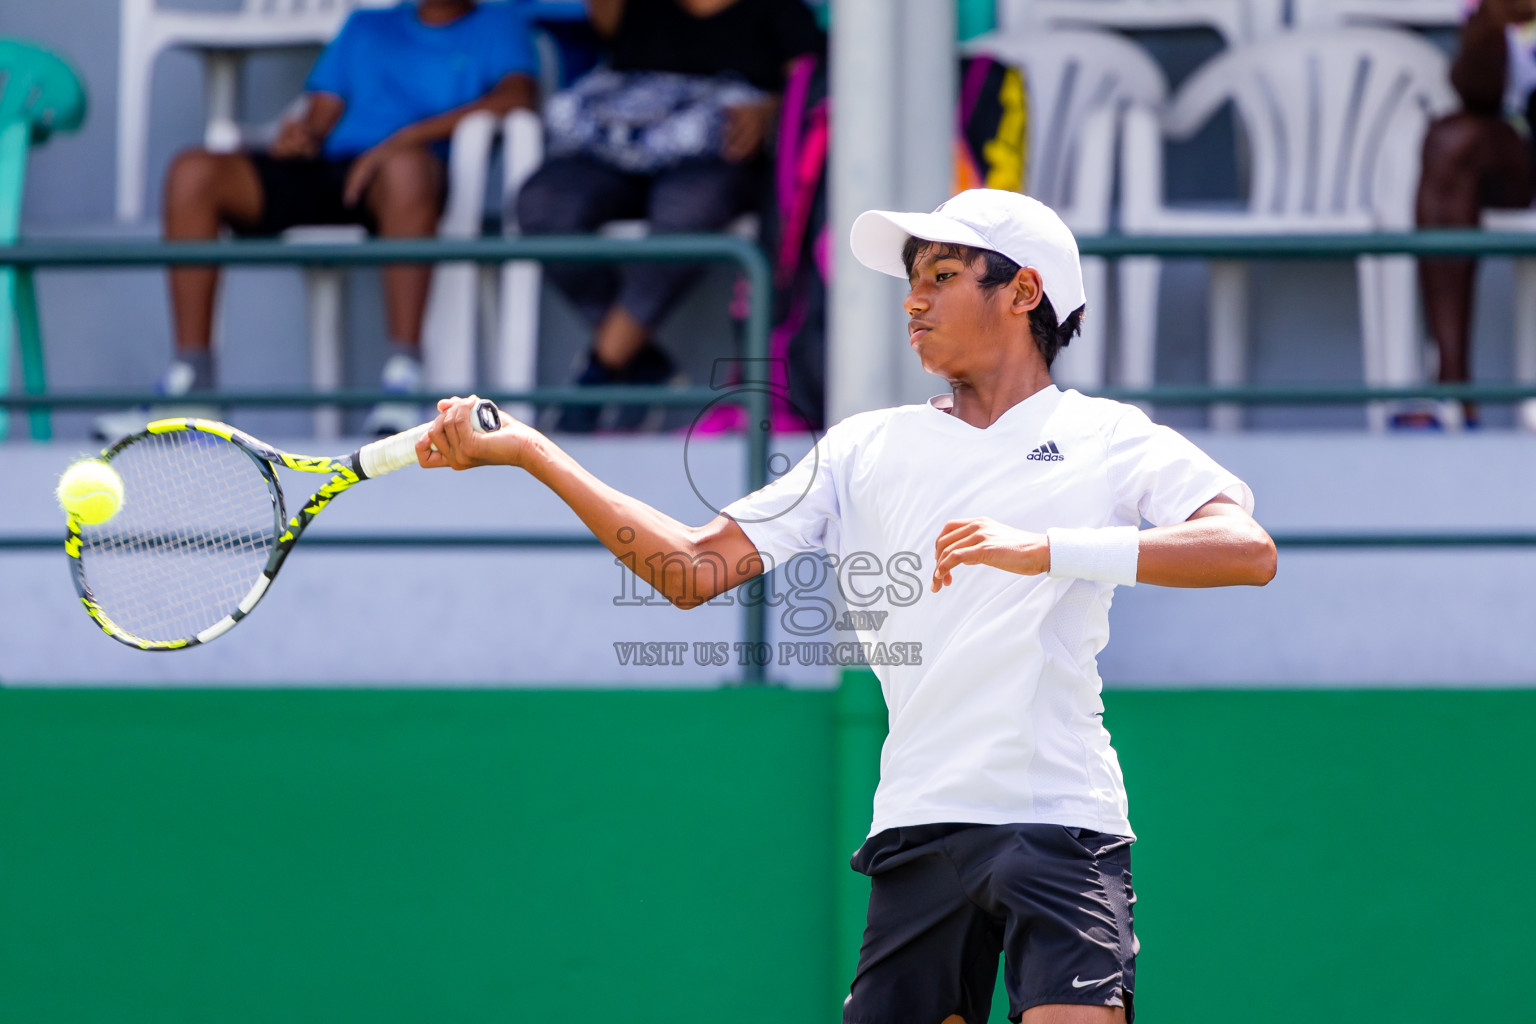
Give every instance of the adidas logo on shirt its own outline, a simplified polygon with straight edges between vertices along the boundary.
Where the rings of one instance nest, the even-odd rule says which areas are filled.
[[[1038,461],[1063,461],[1064,457],[1059,450],[1055,442],[1051,441],[1036,448],[1026,456],[1027,460]]]

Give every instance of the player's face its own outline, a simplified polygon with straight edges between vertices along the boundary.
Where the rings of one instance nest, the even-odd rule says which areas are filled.
[[[924,252],[914,261],[909,292],[903,304],[909,316],[909,343],[918,355],[925,371],[952,381],[970,377],[999,349],[997,341],[1009,327],[1010,287],[984,289],[979,282],[986,266],[980,259],[969,264],[961,257]]]

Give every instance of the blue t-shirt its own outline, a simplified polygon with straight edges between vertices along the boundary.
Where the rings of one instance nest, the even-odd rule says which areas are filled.
[[[359,10],[350,15],[337,37],[324,49],[305,83],[308,91],[335,94],[346,103],[342,117],[322,145],[326,158],[349,158],[373,147],[401,128],[477,100],[510,73],[537,74],[537,56],[527,24],[517,6],[507,2],[484,2],[462,17],[446,25],[427,26],[419,20],[415,3],[407,2],[390,9]]]

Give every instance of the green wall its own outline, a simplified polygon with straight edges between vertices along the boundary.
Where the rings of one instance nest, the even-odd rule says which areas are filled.
[[[1244,1018],[1250,1022],[1339,1021],[1436,1022],[1531,1018],[1529,933],[1536,900],[1529,878],[1536,841],[1536,691],[1123,693],[1109,695],[1106,717],[1121,752],[1139,841],[1132,856],[1138,892],[1139,996],[1148,1021],[1211,1022]]]
[[[0,690],[0,1022],[459,1021],[832,1021],[838,1016],[863,890],[845,863],[863,820],[880,725],[866,676],[842,694],[733,690],[706,692]],[[1526,1001],[1528,923],[1536,913],[1529,866],[1536,826],[1531,757],[1536,691],[1120,692],[1108,694],[1106,719],[1123,757],[1138,832],[1139,1019],[1145,1022],[1423,1021],[1519,1016]]]
[[[706,1021],[740,998],[742,1021],[815,1021],[831,998],[831,724],[828,698],[778,691],[705,693],[565,692],[170,692],[0,691],[0,1021],[50,1022]]]

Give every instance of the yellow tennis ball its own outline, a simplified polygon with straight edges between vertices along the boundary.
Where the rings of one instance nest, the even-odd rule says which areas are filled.
[[[124,496],[124,486],[120,475],[108,463],[93,459],[78,462],[70,466],[60,478],[56,491],[58,500],[64,511],[86,525],[98,525],[111,519],[120,509]]]

